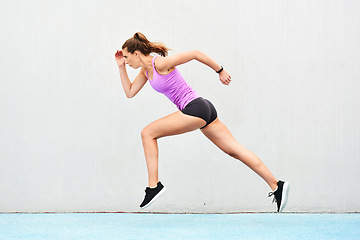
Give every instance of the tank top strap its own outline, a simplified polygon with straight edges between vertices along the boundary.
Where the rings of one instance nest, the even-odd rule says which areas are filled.
[[[159,56],[154,56],[152,60],[153,71],[153,75],[154,75],[155,65],[155,59]],[[148,71],[149,70],[146,70],[146,75],[149,80]]]
[[[155,59],[159,56],[157,55],[153,57],[152,62],[153,67],[155,67]]]
[[[160,75],[157,71],[155,67],[155,60],[158,56],[159,55],[155,56],[154,56],[152,60],[153,71],[153,75],[152,79],[154,80],[154,78],[159,76]]]

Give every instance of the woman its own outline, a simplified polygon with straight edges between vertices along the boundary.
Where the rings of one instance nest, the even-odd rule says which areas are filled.
[[[233,157],[241,161],[263,178],[273,191],[269,193],[269,197],[273,195],[278,207],[276,211],[281,212],[286,205],[287,201],[289,186],[288,182],[277,181],[261,160],[254,154],[238,143],[231,134],[227,127],[218,119],[216,110],[211,102],[199,96],[185,81],[182,77],[176,66],[186,63],[194,59],[210,67],[217,73],[222,84],[229,85],[231,81],[231,77],[227,71],[208,56],[199,51],[192,51],[176,54],[172,56],[167,56],[169,49],[162,44],[150,42],[143,34],[138,32],[124,43],[122,47],[122,51],[117,50],[115,58],[119,68],[120,76],[123,88],[127,97],[131,98],[135,96],[145,84],[148,81],[153,88],[157,91],[164,94],[176,105],[179,110],[174,113],[153,122],[144,128],[141,133],[142,141],[147,165],[149,185],[145,191],[145,197],[140,207],[145,208],[151,204],[154,200],[164,193],[166,189],[161,183],[158,178],[158,152],[157,139],[167,136],[180,134],[200,129],[204,135],[223,151]],[[125,66],[126,64],[135,69],[140,68],[140,72],[133,82],[130,81]],[[150,53],[157,53],[161,56],[151,56]]]

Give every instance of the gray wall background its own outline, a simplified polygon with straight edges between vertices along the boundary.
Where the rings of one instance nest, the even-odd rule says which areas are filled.
[[[197,49],[211,56],[231,73],[233,81],[230,86],[223,86],[211,69],[195,61],[179,67],[186,80],[198,93],[212,101],[217,108],[220,117],[240,143],[258,155],[278,178],[288,180],[292,186],[287,211],[317,212],[322,211],[345,212],[360,211],[360,110],[360,2],[355,0],[253,1],[141,1],[75,1],[71,0],[53,1],[14,1],[2,2],[0,10],[1,37],[0,42],[0,212],[48,212],[115,211],[138,212],[147,182],[147,174],[140,136],[141,130],[150,122],[177,110],[175,106],[147,84],[135,98],[127,99],[123,91],[114,57],[116,50],[137,31],[141,31],[152,41],[161,41],[174,50],[170,54]],[[160,179],[169,191],[145,211],[158,212],[211,212],[276,211],[267,195],[270,190],[266,183],[241,163],[224,154],[202,135],[199,130],[191,133],[159,140],[160,154]],[[132,79],[138,72],[127,68]]]

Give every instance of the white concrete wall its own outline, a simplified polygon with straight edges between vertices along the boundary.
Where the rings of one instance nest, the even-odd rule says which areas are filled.
[[[360,2],[356,0],[252,1],[138,1],[103,1],[99,0],[79,1],[24,1],[15,0],[1,3],[0,14],[0,212],[29,212],[116,211],[137,212],[147,184],[147,172],[139,133],[149,122],[176,111],[176,107],[148,85],[133,99],[127,99],[122,89],[113,53],[137,31],[141,31],[152,41],[162,41],[173,50],[170,54],[188,50],[199,49],[214,58],[232,74],[232,83],[229,87],[221,85],[215,72],[195,61],[179,67],[189,84],[203,96],[210,99],[216,106],[221,120],[227,125],[239,142],[258,155],[278,178],[288,180],[292,185],[287,211],[360,211],[360,66]],[[205,212],[276,211],[267,195],[269,189],[266,183],[241,163],[224,154],[202,135],[200,131],[159,140],[160,154],[160,179],[168,189],[167,193],[146,211],[161,212]],[[135,78],[137,71],[128,69],[130,76]]]

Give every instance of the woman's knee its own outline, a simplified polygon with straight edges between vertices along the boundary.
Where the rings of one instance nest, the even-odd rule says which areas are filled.
[[[235,158],[241,161],[245,164],[252,167],[253,168],[260,168],[262,165],[263,164],[261,160],[253,153],[248,150],[243,150],[245,151],[240,151],[232,156]]]
[[[233,144],[229,144],[229,145],[227,148],[223,149],[224,152],[230,156],[241,161],[243,161],[252,153],[250,152],[244,148],[242,148],[237,142]]]
[[[151,138],[151,133],[149,128],[147,127],[145,127],[141,132],[141,136],[142,140],[144,140],[150,138]]]
[[[230,139],[224,144],[218,145],[219,148],[226,154],[234,158],[238,159],[240,158],[240,154],[239,149],[237,145],[237,141],[236,143],[235,140],[230,140]]]
[[[236,159],[239,159],[240,160],[238,155],[235,153],[231,152],[227,152],[225,153],[232,157]]]
[[[141,136],[142,140],[151,139],[157,139],[157,137],[153,130],[150,126],[150,125],[146,126],[141,132]]]
[[[237,149],[223,149],[224,153],[225,153],[232,157],[236,159],[239,159],[240,161],[240,157],[238,151],[235,150]]]

